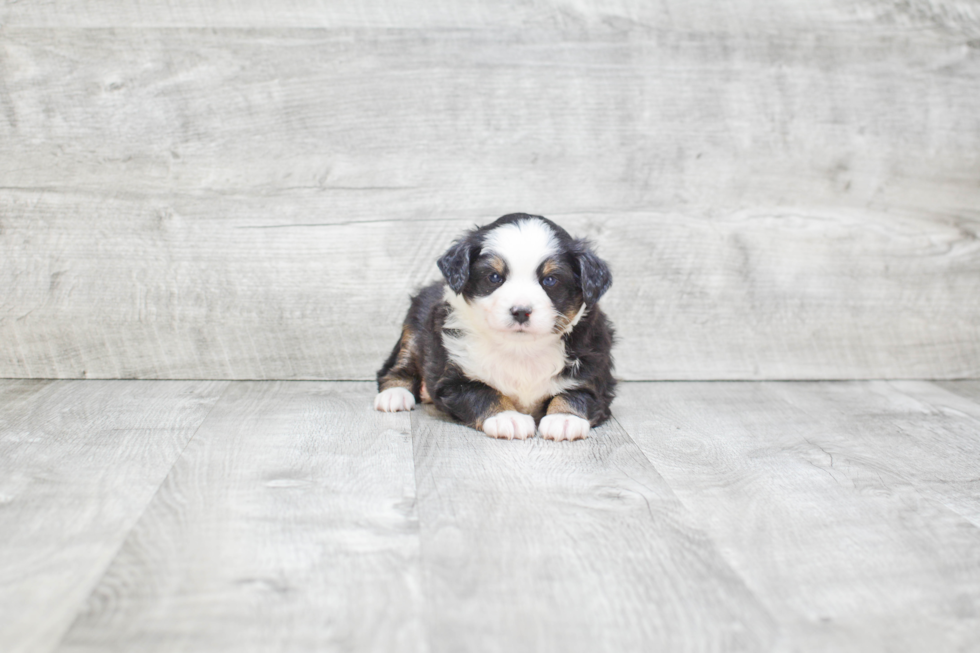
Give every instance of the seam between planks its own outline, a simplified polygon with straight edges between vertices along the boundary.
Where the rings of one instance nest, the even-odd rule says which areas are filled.
[[[957,516],[970,525],[975,530],[980,530],[980,525],[975,518],[964,514],[953,506],[947,503],[948,496],[930,496],[920,488],[920,484],[900,473],[893,471],[892,473],[904,480],[921,500],[941,507],[945,510]],[[915,380],[928,384],[933,388],[941,393],[949,395],[953,399],[971,404],[976,407],[978,414],[965,413],[954,409],[966,418],[980,426],[980,403],[969,397],[962,396],[948,390],[931,380]],[[929,398],[913,394],[902,388],[895,385],[892,381],[888,379],[887,384],[893,391],[914,401],[920,402],[935,410],[939,410],[935,402]]]
[[[88,592],[76,608],[72,621],[68,623],[57,642],[50,650],[57,651],[63,646],[65,639],[77,620],[83,607],[91,597],[94,590],[100,586],[105,576],[135,528],[141,520],[147,509],[153,502],[189,446],[196,438],[200,430],[218,404],[222,401],[232,385],[231,381],[224,381],[225,386],[216,400],[208,410],[190,437],[180,451],[154,491],[137,515],[126,532],[120,539],[118,546],[90,587]]]
[[[913,478],[908,477],[905,473],[893,469],[888,471],[897,478],[901,479],[920,501],[932,505],[958,517],[975,530],[980,530],[980,525],[972,518],[962,513],[941,497],[929,495],[928,488],[924,488]],[[913,394],[895,386],[892,379],[882,379],[878,381],[888,384],[891,390],[911,400],[925,404],[932,408],[936,408],[934,403],[927,398]],[[910,381],[926,383],[958,400],[974,404],[980,410],[980,404],[966,397],[962,397],[944,389],[933,381],[924,379],[909,379],[904,381]],[[780,400],[809,417],[816,420],[819,416],[810,409],[795,403],[783,396]],[[807,444],[822,451],[829,456],[832,455],[822,447],[804,438]],[[980,424],[980,419],[976,416],[963,413],[967,418]]]
[[[418,558],[420,590],[421,594],[420,617],[423,640],[423,653],[430,653],[433,649],[430,627],[429,612],[432,598],[424,548],[422,516],[420,509],[420,497],[418,479],[418,469],[416,453],[416,419],[412,414],[417,410],[425,410],[423,404],[419,404],[414,410],[408,411],[409,427],[409,435],[411,442],[413,482],[415,490],[414,501],[414,507],[417,523]]]
[[[867,383],[877,381],[887,383],[892,390],[908,398],[933,406],[928,399],[911,394],[894,385],[894,382],[906,381],[927,383],[956,399],[973,404],[980,410],[980,403],[968,397],[964,397],[945,389],[932,379],[885,379],[843,380],[832,381],[812,381],[800,380],[795,382],[804,383]],[[904,481],[920,500],[933,505],[958,517],[975,529],[980,531],[980,524],[949,505],[939,497],[929,496],[914,480],[899,472],[891,471],[894,475]],[[630,433],[613,414],[612,418],[662,478],[673,495],[690,512],[689,506],[675,492],[669,481],[649,458]],[[816,417],[813,412],[782,397],[784,402],[810,417]],[[762,384],[769,383],[793,383],[793,381],[769,380],[745,382]],[[980,424],[980,417],[968,414],[967,417]],[[659,381],[648,382],[626,381],[622,383],[663,383]],[[745,577],[732,567],[733,571],[745,582]],[[706,535],[715,541],[707,529],[703,529]],[[719,554],[728,562],[719,547]],[[822,448],[806,440],[809,445]],[[694,384],[704,382],[689,381]],[[718,383],[731,382],[718,380]],[[746,584],[750,591],[752,586]],[[673,383],[687,383],[682,381]]]
[[[615,415],[612,415],[612,419],[643,457],[651,466],[661,478],[671,494],[701,531],[706,539],[710,541],[719,558],[733,575],[739,579],[746,591],[750,593],[757,603],[777,626],[776,636],[777,640],[783,636],[783,628],[771,611],[768,604],[756,589],[751,581],[725,554],[724,550],[709,529],[697,518],[696,514],[684,500],[677,494],[667,478],[657,467],[633,437],[629,430],[625,428]]]

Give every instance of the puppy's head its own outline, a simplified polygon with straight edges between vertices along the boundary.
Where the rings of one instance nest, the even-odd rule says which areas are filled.
[[[465,299],[477,318],[493,331],[527,335],[542,335],[567,332],[593,306],[611,285],[611,275],[607,265],[596,256],[586,241],[573,239],[566,231],[546,218],[524,214],[509,214],[490,224],[469,231],[438,260],[438,266],[453,292]]]

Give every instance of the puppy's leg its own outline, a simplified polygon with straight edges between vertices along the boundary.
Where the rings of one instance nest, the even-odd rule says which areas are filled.
[[[564,440],[575,440],[585,438],[589,432],[591,424],[597,419],[600,412],[597,398],[590,390],[574,390],[555,396],[550,402],[546,414],[541,420],[538,427],[543,438],[559,441]]]
[[[468,379],[460,375],[440,380],[433,398],[435,405],[468,426],[483,431],[491,437],[506,439],[525,439],[533,436],[535,432],[535,422],[532,416],[519,412],[511,400],[486,384]]]
[[[407,324],[403,329],[402,336],[377,375],[379,393],[376,397],[374,403],[375,410],[387,412],[410,411],[417,402],[416,387],[421,385],[415,348],[416,344],[414,334]]]

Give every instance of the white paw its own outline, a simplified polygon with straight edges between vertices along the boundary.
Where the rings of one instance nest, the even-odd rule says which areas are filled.
[[[512,439],[525,439],[533,436],[535,432],[535,424],[532,416],[515,411],[504,411],[484,420],[483,429],[486,434],[495,438]]]
[[[415,405],[415,399],[412,393],[405,388],[397,387],[389,388],[379,393],[375,398],[374,405],[375,410],[387,412],[410,411]]]
[[[543,438],[557,441],[582,439],[586,437],[590,428],[589,421],[575,415],[562,413],[548,414],[540,420],[539,430]]]

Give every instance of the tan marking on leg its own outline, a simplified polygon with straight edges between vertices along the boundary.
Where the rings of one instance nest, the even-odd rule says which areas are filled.
[[[380,385],[382,391],[392,388],[404,388],[410,390],[411,392],[413,384],[412,380],[399,377],[388,377],[383,380]]]
[[[411,364],[414,352],[415,334],[409,327],[405,326],[402,333],[400,349],[395,368],[403,367],[407,367]]]
[[[520,412],[516,405],[509,397],[498,394],[498,400],[488,412],[477,419],[476,428],[482,430],[484,421],[493,416],[505,411],[516,411]]]
[[[561,395],[558,395],[553,398],[548,407],[547,414],[551,414],[562,413],[575,415],[584,419],[588,419],[588,416],[582,414],[581,411],[573,407],[565,397]]]
[[[399,349],[394,366],[390,369],[385,377],[380,383],[380,391],[398,387],[413,390],[414,381],[412,373],[408,371],[413,368],[414,358],[415,333],[407,326],[403,326],[402,335],[399,342]]]

